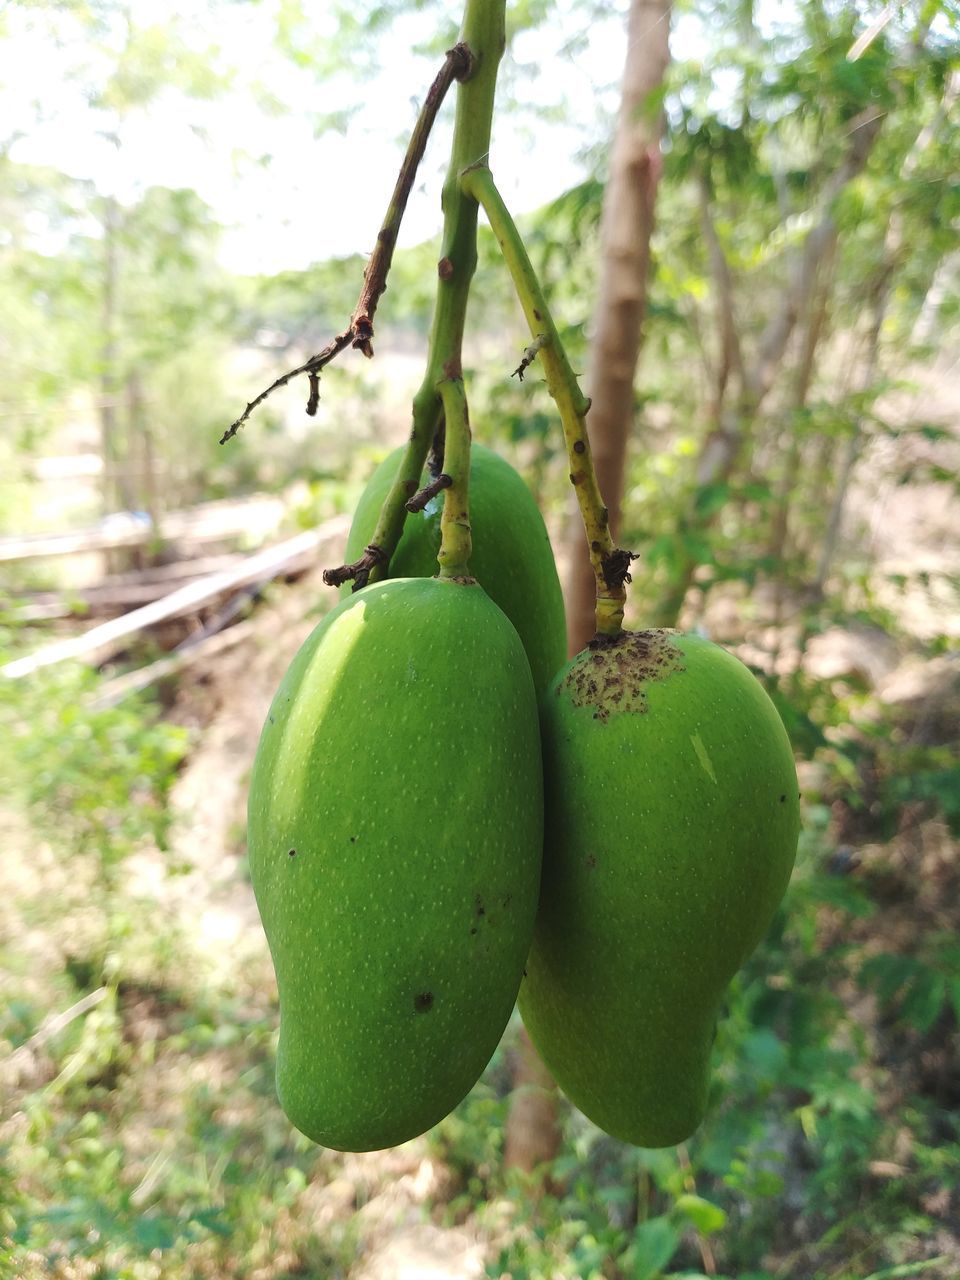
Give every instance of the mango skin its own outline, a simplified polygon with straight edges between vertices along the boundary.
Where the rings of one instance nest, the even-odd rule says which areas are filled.
[[[302,646],[278,689],[260,739],[249,792],[249,860],[255,894],[276,970],[281,1016],[276,1082],[281,1105],[295,1126],[317,1143],[343,1150],[371,1150],[398,1144],[428,1129],[457,1105],[482,1073],[511,1015],[528,950],[537,900],[542,842],[542,784],[536,699],[525,653],[510,623],[477,585],[419,579],[380,582],[334,607]]]
[[[541,900],[519,1005],[527,1031],[564,1092],[589,1119],[612,1136],[643,1147],[673,1146],[691,1136],[706,1110],[712,1040],[725,988],[767,930],[791,874],[799,832],[799,801],[793,752],[775,707],[751,672],[728,652],[696,636],[661,631],[625,633],[613,647],[586,649],[559,674],[541,704],[546,824]]]
[[[546,527],[538,507],[523,479],[508,462],[480,444],[472,444],[469,490],[473,547],[470,563],[471,573],[512,622],[526,650],[537,691],[544,689],[567,660],[566,625],[562,591]],[[389,569],[391,577],[431,577],[437,574],[442,493],[420,513],[409,514]],[[357,560],[373,536],[381,508],[399,467],[405,448],[390,453],[373,473],[356,507],[345,551],[346,563]],[[349,582],[340,589],[343,598],[353,591]],[[425,474],[420,483],[427,484],[432,477]]]

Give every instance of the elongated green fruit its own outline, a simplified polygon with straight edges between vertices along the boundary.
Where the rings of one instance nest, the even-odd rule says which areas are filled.
[[[545,687],[566,661],[566,629],[562,592],[547,532],[541,513],[523,479],[509,463],[482,445],[472,444],[469,487],[473,548],[470,561],[471,573],[512,622],[524,644],[538,692]],[[443,494],[430,501],[423,512],[410,514],[389,569],[391,577],[428,577],[437,574],[437,554],[440,544],[440,517]],[[359,558],[374,532],[381,506],[398,468],[403,451],[399,449],[390,454],[374,472],[359,501],[348,537],[345,558],[348,563]],[[340,589],[343,596],[351,594],[350,583]]]
[[[542,700],[546,827],[541,900],[519,1006],[528,1032],[565,1093],[593,1122],[613,1136],[647,1148],[672,1145],[686,1139],[700,1123],[706,1106],[711,1044],[724,990],[767,929],[791,874],[800,829],[797,778],[790,743],[775,708],[756,678],[732,655],[701,638],[664,631],[624,633],[613,643],[596,642],[569,663]]]
[[[249,852],[252,881],[276,971],[281,1014],[276,1086],[289,1120],[317,1143],[344,1150],[378,1149],[408,1140],[442,1119],[473,1086],[493,1052],[512,1011],[531,936],[538,890],[542,837],[542,783],[535,694],[525,653],[510,623],[479,586],[432,579],[400,579],[379,583],[338,604],[306,640],[278,690],[262,733],[252,775],[249,802]]]

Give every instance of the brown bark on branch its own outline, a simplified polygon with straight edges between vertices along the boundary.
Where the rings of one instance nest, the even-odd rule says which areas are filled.
[[[422,488],[404,504],[406,510],[411,513],[417,513],[423,511],[432,499],[439,495],[443,490],[451,486],[452,482],[451,475],[441,472],[432,482]]]

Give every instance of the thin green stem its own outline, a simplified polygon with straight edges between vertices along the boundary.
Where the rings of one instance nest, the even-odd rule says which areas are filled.
[[[478,211],[477,201],[460,187],[460,172],[486,157],[489,149],[497,73],[505,42],[505,0],[467,0],[461,39],[474,59],[470,75],[459,84],[450,164],[442,193],[444,223],[438,272],[438,289],[424,380],[414,398],[412,428],[404,458],[382,508],[372,542],[385,552],[387,563],[398,543],[406,514],[404,503],[416,492],[429,447],[443,411],[441,391],[448,381],[462,378],[461,350],[470,285],[476,266],[476,234]],[[370,582],[384,577],[388,568],[383,563],[370,571]]]
[[[585,418],[591,402],[582,392],[567,357],[540,284],[512,218],[501,197],[488,167],[482,162],[465,169],[460,178],[462,190],[482,205],[514,282],[515,287],[546,375],[548,389],[559,409],[570,467],[570,479],[575,489],[597,584],[596,618],[598,635],[616,636],[621,631],[626,594],[624,582],[630,558],[615,550],[609,530],[608,512],[602,500],[595,476]]]
[[[472,544],[468,496],[471,436],[467,403],[462,377],[443,379],[438,389],[443,406],[445,425],[444,471],[452,480],[445,492],[441,523],[441,545],[438,555],[441,578],[466,578],[470,576],[469,566]]]

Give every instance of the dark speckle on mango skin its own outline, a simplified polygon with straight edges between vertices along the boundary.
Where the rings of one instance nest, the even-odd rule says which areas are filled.
[[[662,632],[630,635],[597,644],[571,661],[541,702],[546,817],[541,900],[519,1002],[527,1032],[564,1093],[594,1123],[613,1136],[643,1147],[671,1146],[686,1139],[700,1123],[708,1097],[710,1048],[726,985],[763,936],[786,887],[795,855],[800,818],[792,747],[774,705],[752,673],[732,655],[701,637]]]
[[[331,611],[299,652],[279,689],[254,763],[249,800],[250,874],[277,974],[281,1016],[276,1076],[281,1104],[292,1122],[317,1143],[346,1150],[375,1150],[408,1140],[440,1121],[472,1087],[494,1051],[513,1008],[530,940],[539,892],[543,813],[539,731],[534,686],[521,642],[505,617],[480,588],[427,579],[392,579],[350,596]]]
[[[596,720],[607,722],[612,712],[645,713],[647,709],[647,686],[652,682],[665,680],[674,673],[683,671],[683,655],[675,639],[675,632],[664,630],[648,630],[636,632],[623,632],[612,641],[601,637],[573,659],[563,677],[555,686],[555,695],[567,697],[573,706],[592,708]]]

